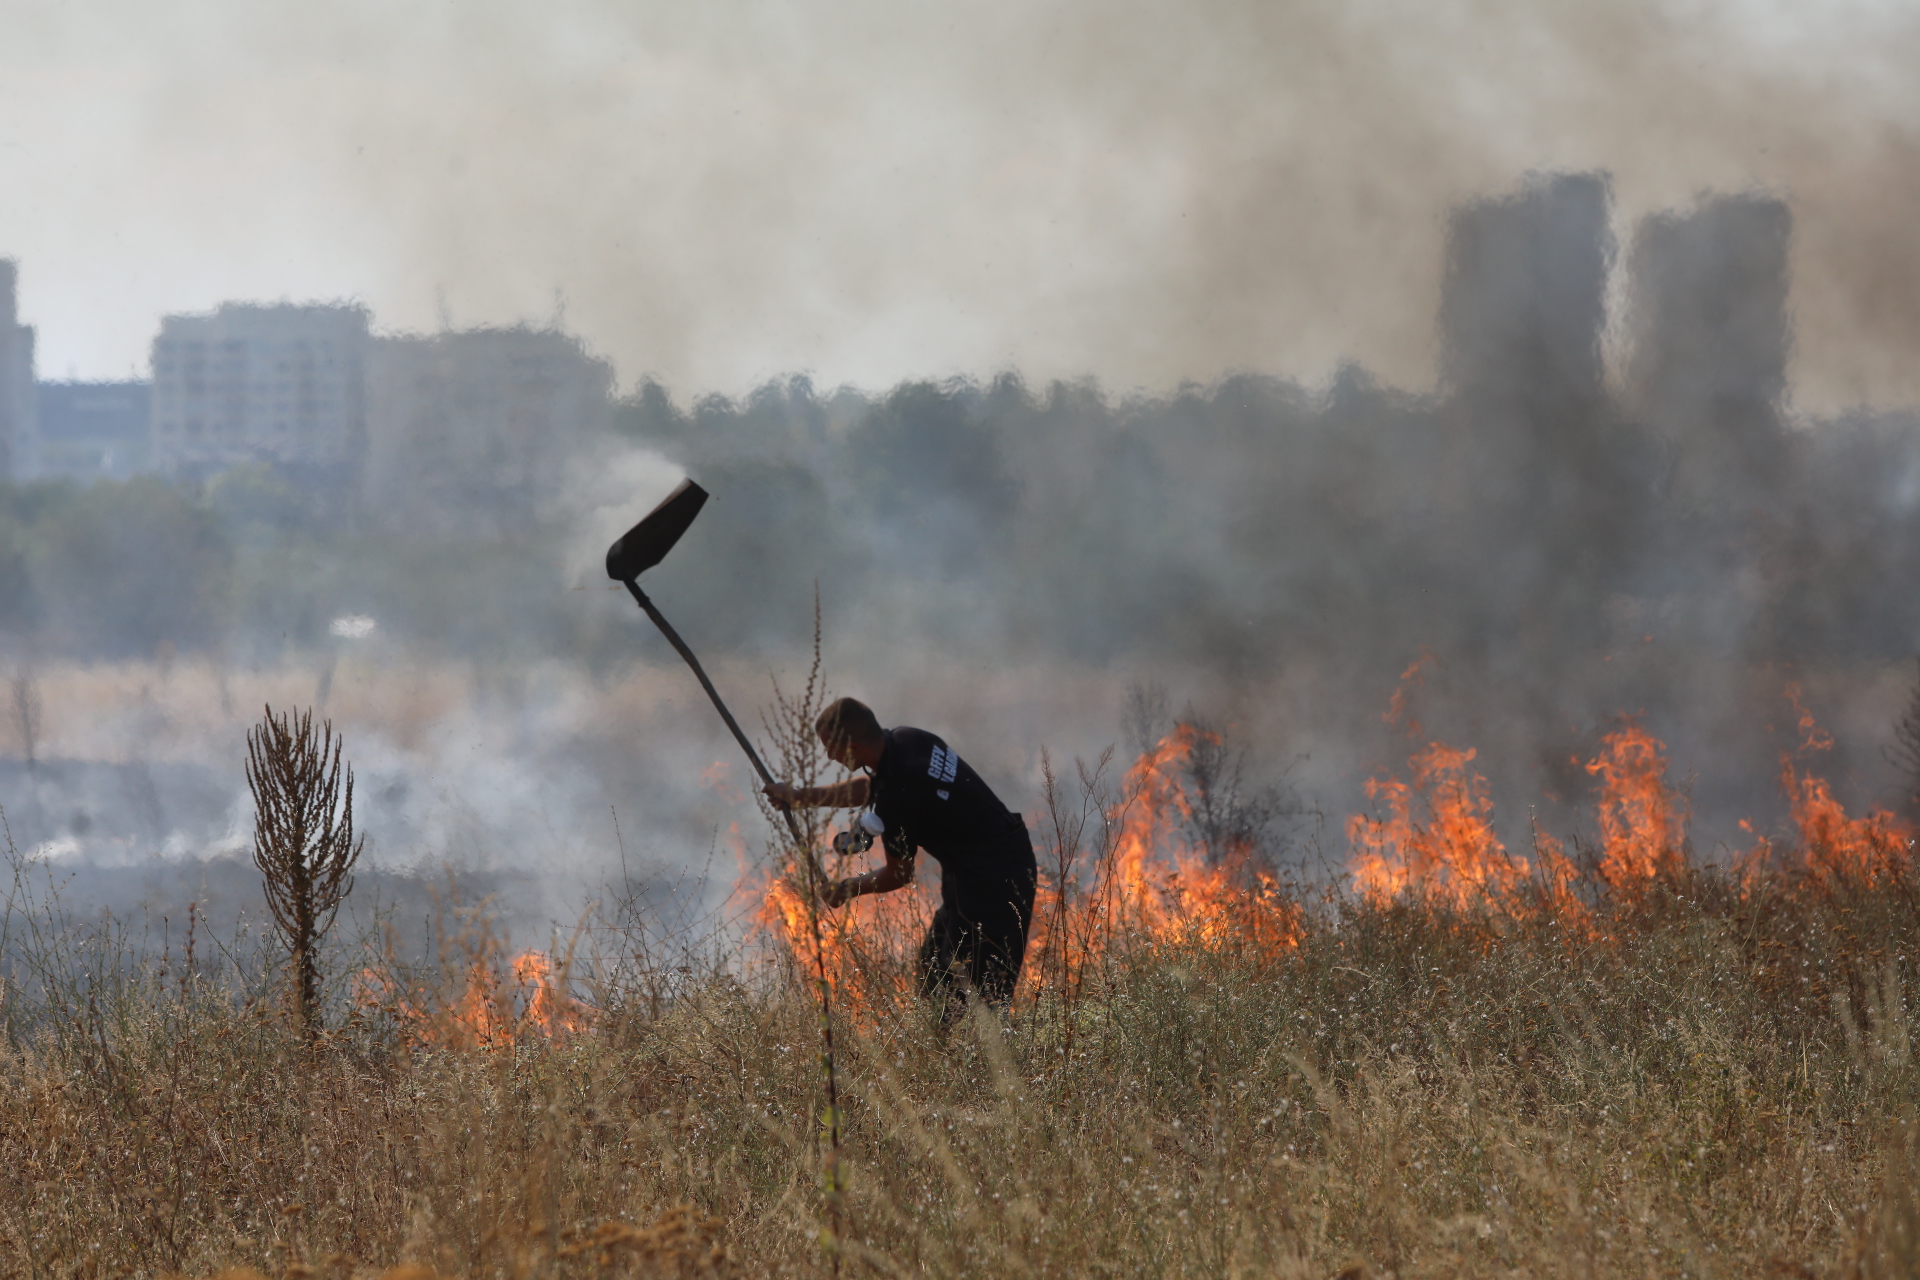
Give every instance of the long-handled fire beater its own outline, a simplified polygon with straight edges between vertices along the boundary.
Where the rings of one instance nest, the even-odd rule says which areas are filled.
[[[605,560],[609,577],[624,584],[638,604],[689,666],[764,783],[771,785],[775,780],[719,695],[694,653],[638,584],[637,576],[658,564],[686,532],[710,495],[690,478],[684,481],[657,507],[610,546]],[[811,853],[792,810],[782,810],[796,846]]]
[[[689,666],[760,777],[770,786],[775,780],[717,692],[694,653],[638,584],[638,575],[658,565],[686,532],[710,495],[689,477],[607,550],[606,566],[609,577],[624,584],[640,607]],[[824,1172],[829,1236],[837,1241],[841,1186],[838,1167],[839,1129],[830,1000],[819,920],[819,900],[826,877],[792,810],[781,809],[796,849],[805,857],[808,868],[810,919],[817,969],[823,1041],[822,1067],[827,1098],[826,1126],[830,1152]],[[839,1254],[833,1253],[834,1272],[839,1273]]]

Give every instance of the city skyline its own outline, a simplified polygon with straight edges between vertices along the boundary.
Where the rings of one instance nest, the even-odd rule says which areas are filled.
[[[266,462],[346,510],[352,493],[391,513],[409,508],[381,501],[427,485],[437,495],[416,525],[449,531],[465,512],[501,510],[522,521],[558,493],[561,460],[605,435],[620,388],[615,368],[562,330],[559,309],[547,327],[445,329],[429,334],[380,331],[363,303],[224,302],[208,313],[163,315],[153,341],[152,382],[66,383],[77,388],[149,388],[150,419],[76,418],[51,433],[33,430],[31,408],[0,440],[13,440],[11,475],[90,478],[141,469],[200,482],[250,461]],[[1590,409],[1611,400],[1648,418],[1672,452],[1673,483],[1708,493],[1729,465],[1761,481],[1781,465],[1774,425],[1794,416],[1788,392],[1793,335],[1791,270],[1795,218],[1787,201],[1753,194],[1701,195],[1686,209],[1654,211],[1618,235],[1610,174],[1530,175],[1515,191],[1463,203],[1450,214],[1437,331],[1439,386],[1493,421],[1596,423]],[[15,325],[11,368],[31,371],[34,330]],[[1512,384],[1515,369],[1559,370],[1546,383]],[[41,398],[70,410],[86,402]]]
[[[18,264],[0,257],[0,479],[124,479],[146,473],[201,485],[248,465],[265,464],[298,493],[302,507],[326,520],[421,532],[511,532],[552,512],[569,462],[607,436],[615,389],[611,367],[558,329],[482,328],[418,335],[374,331],[366,308],[354,304],[224,303],[210,313],[159,317],[149,379],[84,382],[38,379],[34,365],[35,329],[15,322],[9,304]]]
[[[105,8],[0,16],[0,247],[32,265],[22,293],[49,375],[117,378],[143,363],[153,315],[209,310],[225,299],[356,299],[401,331],[545,323],[558,309],[628,387],[652,374],[682,394],[739,394],[787,372],[869,388],[925,377],[1094,378],[1120,395],[1250,371],[1324,385],[1347,360],[1410,389],[1433,385],[1441,239],[1447,209],[1534,171],[1611,171],[1619,228],[1708,192],[1785,197],[1795,210],[1793,399],[1809,411],[1920,400],[1920,373],[1906,356],[1920,330],[1920,252],[1912,240],[1920,27],[1908,8],[1860,0],[1807,11],[1750,0],[1547,8],[1500,0],[1465,6],[1262,6],[1219,0],[1188,8],[987,4],[956,15],[858,2],[719,13],[575,0],[533,11],[455,13],[357,4],[296,11],[196,0],[158,10],[109,0]]]

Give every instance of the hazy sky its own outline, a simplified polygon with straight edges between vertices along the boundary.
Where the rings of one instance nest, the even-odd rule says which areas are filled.
[[[1920,398],[1920,3],[1832,3],[1248,2],[805,0],[753,3],[179,0],[13,1],[0,11],[0,254],[21,260],[24,318],[39,327],[42,377],[113,377],[144,368],[158,316],[238,299],[359,298],[388,329],[552,319],[564,299],[565,322],[616,363],[624,387],[650,371],[683,393],[739,390],[768,375],[805,369],[827,384],[1019,368],[1033,378],[1090,374],[1122,390],[1247,369],[1321,380],[1345,357],[1415,388],[1430,382],[1445,212],[1458,199],[1508,190],[1531,167],[1603,167],[1614,173],[1622,236],[1643,211],[1686,204],[1698,191],[1763,187],[1789,196],[1795,211],[1796,401],[1805,408]]]

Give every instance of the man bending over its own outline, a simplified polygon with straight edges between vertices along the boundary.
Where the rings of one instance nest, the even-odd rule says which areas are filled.
[[[843,697],[823,710],[815,727],[829,757],[848,769],[864,769],[866,774],[832,786],[800,788],[777,782],[763,788],[770,802],[781,807],[873,808],[883,827],[885,864],[876,870],[828,884],[823,897],[828,907],[837,907],[860,895],[893,891],[913,882],[916,852],[923,849],[942,866],[942,903],[917,954],[920,995],[938,1005],[944,1022],[956,1015],[966,988],[955,989],[956,975],[987,1001],[1003,1008],[1010,1002],[1024,956],[1036,885],[1036,859],[1024,823],[940,737],[906,725],[883,731],[872,710],[855,699]]]

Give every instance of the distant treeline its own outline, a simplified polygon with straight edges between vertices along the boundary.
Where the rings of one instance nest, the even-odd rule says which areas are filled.
[[[343,615],[375,617],[378,637],[468,654],[563,651],[571,641],[555,536],[539,532],[489,544],[363,534],[321,519],[299,491],[264,466],[226,472],[205,486],[179,485],[151,476],[79,487],[68,480],[0,486],[0,648],[18,658],[113,660],[209,650],[243,663],[271,661],[282,652],[341,642],[329,629]]]
[[[1160,398],[1114,399],[1087,385],[1055,384],[1035,393],[1017,380],[902,385],[884,397],[817,396],[803,378],[766,386],[741,402],[709,398],[682,412],[650,384],[622,409],[620,429],[689,467],[715,495],[713,508],[670,565],[675,593],[701,595],[701,622],[737,644],[805,613],[816,578],[830,607],[859,608],[925,632],[1067,651],[1096,662],[1127,654],[1191,657],[1253,670],[1310,653],[1343,664],[1377,649],[1392,663],[1419,649],[1523,658],[1547,678],[1569,658],[1658,631],[1663,641],[1719,646],[1727,656],[1793,659],[1905,657],[1920,636],[1920,417],[1897,413],[1793,424],[1763,406],[1727,437],[1675,439],[1597,395],[1537,417],[1481,396],[1407,396],[1347,368],[1323,391],[1250,375]]]
[[[1789,425],[1775,415],[1752,420],[1718,466],[1603,400],[1571,406],[1545,423],[1461,396],[1416,397],[1381,387],[1349,368],[1324,390],[1248,375],[1158,398],[1115,399],[1086,384],[1030,389],[1017,380],[904,384],[885,395],[817,394],[803,377],[769,384],[739,401],[710,397],[682,410],[651,382],[619,407],[619,438],[683,464],[715,495],[708,511],[656,577],[661,591],[714,651],[777,649],[807,636],[816,583],[826,610],[915,639],[1104,662],[1123,657],[1187,659],[1251,673],[1287,660],[1396,668],[1418,649],[1505,661],[1542,682],[1600,650],[1658,632],[1665,643],[1766,660],[1902,659],[1920,633],[1920,420],[1904,414]],[[551,653],[614,661],[631,648],[623,622],[564,568],[596,559],[578,524],[563,520],[508,540],[373,536],[324,522],[272,471],[245,467],[196,490],[155,480],[0,487],[0,627],[10,644],[97,659],[217,647],[247,661],[326,642],[334,618],[369,614],[385,636],[460,653]],[[634,492],[635,518],[660,495]]]

